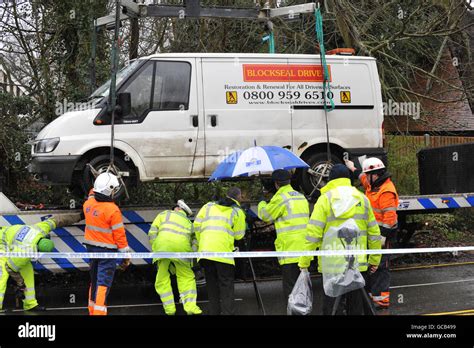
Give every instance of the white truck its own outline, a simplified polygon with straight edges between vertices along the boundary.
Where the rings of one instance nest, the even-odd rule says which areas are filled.
[[[295,176],[305,193],[312,192],[315,185],[325,185],[325,180],[320,181],[319,175],[326,175],[327,145],[323,84],[323,69],[318,55],[269,54],[210,54],[183,53],[179,54],[157,54],[136,60],[119,72],[117,79],[117,93],[131,93],[131,112],[115,119],[115,164],[129,183],[152,181],[187,181],[208,178],[224,155],[256,145],[275,145],[289,149],[307,162],[313,171],[299,170]],[[110,149],[110,114],[107,110],[109,81],[90,96],[91,107],[85,110],[68,111],[46,126],[37,136],[32,149],[32,162],[29,169],[41,182],[78,186],[85,192],[91,187],[92,177],[87,162],[100,172],[108,166]],[[330,89],[325,97],[334,99],[335,109],[328,113],[329,139],[333,162],[341,162],[345,152],[354,158],[360,155],[383,156],[383,112],[381,90],[375,58],[366,57],[327,55],[327,63],[330,74]]]

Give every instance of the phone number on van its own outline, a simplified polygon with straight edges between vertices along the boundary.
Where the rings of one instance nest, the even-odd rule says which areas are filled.
[[[261,100],[272,100],[276,98],[281,101],[308,100],[324,100],[324,91],[308,91],[304,93],[297,91],[281,91],[277,92],[269,91],[245,91],[243,94],[243,98],[246,100],[252,100],[256,101]],[[326,92],[326,99],[334,99],[334,93],[329,91],[330,92]]]

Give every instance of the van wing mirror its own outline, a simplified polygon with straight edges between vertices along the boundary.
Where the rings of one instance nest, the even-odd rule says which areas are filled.
[[[118,93],[117,98],[117,102],[116,115],[121,118],[130,115],[131,111],[131,94],[129,93]]]

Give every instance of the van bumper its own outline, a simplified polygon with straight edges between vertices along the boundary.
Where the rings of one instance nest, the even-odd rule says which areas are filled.
[[[77,162],[81,156],[79,155],[72,155],[68,156],[48,156],[34,157],[27,170],[32,174],[41,182],[49,184],[70,184],[72,180],[72,175]]]

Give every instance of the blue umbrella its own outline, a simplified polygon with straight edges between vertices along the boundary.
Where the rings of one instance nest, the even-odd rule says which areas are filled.
[[[256,146],[242,151],[235,152],[225,158],[217,167],[209,179],[209,181],[217,180],[239,176],[243,177],[263,173],[270,173],[277,169],[283,169],[287,170],[295,168],[309,168],[309,165],[288,150],[277,146]]]

